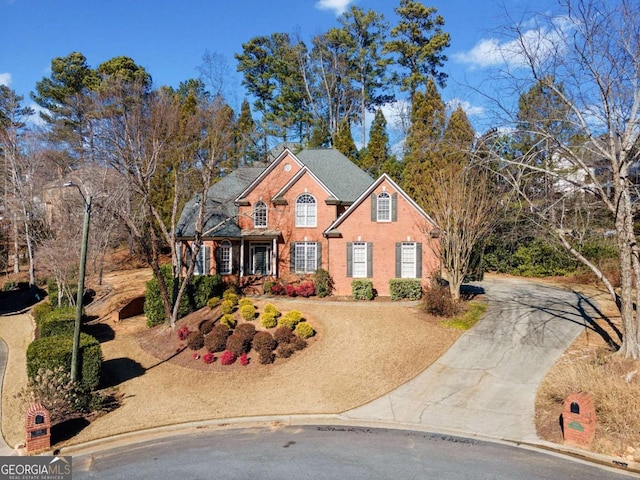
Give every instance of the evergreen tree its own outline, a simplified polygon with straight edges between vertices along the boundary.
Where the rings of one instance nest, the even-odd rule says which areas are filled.
[[[331,138],[329,130],[327,124],[326,120],[322,118],[314,123],[311,130],[311,134],[307,142],[306,148],[326,148],[330,147],[331,143]]]
[[[434,7],[427,7],[415,0],[400,0],[400,6],[394,10],[400,18],[399,24],[390,31],[392,39],[385,46],[385,51],[396,55],[396,64],[409,71],[400,75],[401,88],[408,91],[411,99],[420,86],[426,84],[430,79],[435,79],[440,86],[444,86],[447,75],[440,70],[448,58],[441,52],[450,45],[450,35],[442,30],[445,22],[441,15],[436,15],[438,9]]]
[[[355,163],[358,163],[358,152],[351,133],[350,121],[345,117],[338,126],[338,130],[334,136],[333,143],[333,147]]]
[[[236,126],[236,146],[240,160],[242,165],[249,165],[260,159],[260,152],[258,146],[258,136],[255,123],[252,116],[250,106],[248,101],[245,97],[241,106],[240,114]]]
[[[387,122],[381,109],[378,109],[375,114],[374,120],[371,127],[368,144],[365,152],[361,154],[361,160],[360,165],[362,169],[366,171],[376,179],[382,173],[384,164],[389,160],[389,141],[386,129]]]

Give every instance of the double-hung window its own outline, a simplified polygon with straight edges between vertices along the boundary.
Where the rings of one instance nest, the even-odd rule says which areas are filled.
[[[311,194],[305,193],[296,198],[295,211],[295,227],[317,227],[317,207],[316,200]]]
[[[227,275],[232,273],[233,264],[232,263],[232,245],[228,240],[224,240],[218,247],[217,251],[218,255],[218,274],[223,275]]]
[[[265,203],[260,201],[255,204],[253,213],[254,223],[254,228],[267,228],[267,207]]]
[[[194,275],[208,275],[210,272],[210,247],[206,245],[202,245],[195,259]]]
[[[389,193],[385,192],[381,192],[377,198],[377,222],[390,222],[392,218],[391,215],[391,197]]]
[[[355,278],[367,278],[367,244],[364,242],[353,242],[352,271],[352,276]]]
[[[293,256],[292,262],[295,273],[314,273],[318,268],[318,253],[319,251],[317,242],[296,242],[293,246],[292,252]]]
[[[396,278],[421,278],[422,274],[422,243],[418,242],[400,242],[396,244]]]

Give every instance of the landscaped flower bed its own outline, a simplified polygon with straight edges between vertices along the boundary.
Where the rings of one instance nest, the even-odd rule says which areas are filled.
[[[297,310],[281,311],[279,307],[272,303],[267,303],[260,307],[254,304],[252,300],[247,298],[238,299],[237,295],[226,291],[222,302],[212,302],[213,309],[220,307],[218,313],[202,320],[192,329],[186,324],[179,327],[176,336],[179,343],[176,352],[184,348],[185,341],[195,363],[210,365],[220,365],[222,369],[232,365],[248,366],[251,360],[255,356],[255,364],[270,364],[279,359],[287,359],[306,347],[309,339],[316,335],[312,325],[306,321],[303,313]]]

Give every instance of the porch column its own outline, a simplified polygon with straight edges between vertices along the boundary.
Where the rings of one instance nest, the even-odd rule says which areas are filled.
[[[241,238],[240,252],[239,273],[241,279],[244,275],[244,260],[245,256],[244,255],[244,244],[245,246],[244,238]]]
[[[273,237],[272,242],[272,253],[273,251],[272,260],[272,272],[273,276],[277,278],[278,276],[277,268],[278,262],[278,256],[277,239]]]

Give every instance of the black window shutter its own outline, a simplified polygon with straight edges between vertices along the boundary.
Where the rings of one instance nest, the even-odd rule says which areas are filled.
[[[398,195],[397,192],[392,194],[391,201],[391,218],[392,222],[397,222],[397,199]]]
[[[372,192],[370,199],[371,197],[371,221],[373,222],[377,221],[377,197],[374,192],[373,194]]]
[[[373,247],[373,243],[369,242],[367,244],[367,278],[372,278],[373,276],[373,252],[372,254]]]
[[[239,273],[240,250],[239,248],[234,248],[233,244],[231,248],[232,258],[232,273],[237,274],[235,273]]]
[[[400,278],[402,273],[401,272],[402,247],[402,243],[396,243],[395,246],[395,276],[396,278]]]
[[[317,242],[316,244],[317,254],[317,260],[316,269],[321,269],[322,267],[322,244],[321,242]]]
[[[422,243],[418,242],[417,244],[416,242],[416,277],[418,278],[422,278]]]
[[[348,241],[347,246],[346,256],[347,270],[347,277],[352,277],[353,275],[352,271],[353,265],[353,243]]]
[[[295,260],[296,244],[297,243],[293,242],[290,245],[290,259],[289,268],[291,273],[295,272]]]

